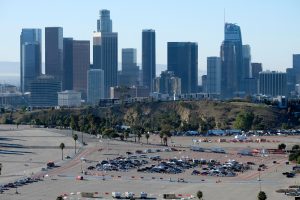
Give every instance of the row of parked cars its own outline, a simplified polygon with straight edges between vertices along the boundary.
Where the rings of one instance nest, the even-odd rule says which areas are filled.
[[[90,166],[86,169],[90,170],[94,170],[95,169],[99,171],[127,171],[133,169],[138,168],[149,163],[148,159],[148,156],[144,154],[142,154],[138,156],[136,155],[131,155],[127,157],[121,156],[118,157],[113,159],[98,161],[100,162],[95,165],[97,166]]]
[[[232,177],[237,175],[237,172],[243,172],[250,169],[250,164],[254,164],[255,163],[243,164],[238,162],[234,160],[228,160],[227,162],[223,163],[218,162],[214,160],[212,160],[208,162],[204,160],[201,161],[202,165],[201,171],[197,170],[192,171],[192,175],[202,175],[213,176],[228,177]]]
[[[138,172],[157,173],[161,173],[176,174],[184,172],[187,169],[193,168],[194,164],[184,160],[178,159],[170,159],[167,161],[162,161],[157,164],[158,165],[153,165],[142,168],[140,168],[137,170]]]
[[[121,198],[130,199],[138,198],[141,199],[147,199],[147,195],[148,196],[146,192],[141,192],[139,197],[136,197],[134,193],[132,192],[126,192],[124,193],[124,197],[123,197],[121,192],[112,192],[112,197],[118,199],[123,199]]]
[[[20,187],[24,185],[30,184],[36,182],[43,180],[39,178],[35,178],[27,177],[26,178],[22,178],[10,183],[5,184],[1,185],[0,186],[0,192],[2,193],[6,190],[8,190],[14,188]]]

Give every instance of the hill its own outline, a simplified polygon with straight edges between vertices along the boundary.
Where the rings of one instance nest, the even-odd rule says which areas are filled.
[[[242,116],[250,116],[250,126],[246,129],[274,129],[281,128],[282,124],[287,121],[287,115],[286,110],[281,110],[277,108],[261,104],[256,104],[244,102],[231,102],[209,101],[177,101],[175,102],[148,102],[120,105],[107,108],[91,107],[86,107],[74,109],[44,110],[39,110],[31,112],[21,112],[2,115],[1,120],[2,123],[9,123],[7,122],[44,125],[63,126],[68,127],[73,125],[75,129],[80,129],[88,131],[92,128],[95,131],[101,131],[108,127],[113,127],[116,125],[122,125],[139,126],[149,130],[159,130],[166,128],[180,130],[197,130],[205,132],[207,130],[216,128],[221,129],[230,129],[235,128],[242,123],[237,123],[237,120],[245,119]]]

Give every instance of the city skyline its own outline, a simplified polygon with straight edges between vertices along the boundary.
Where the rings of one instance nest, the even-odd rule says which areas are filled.
[[[202,2],[191,1],[187,3],[182,1],[166,1],[157,3],[133,1],[129,6],[126,2],[104,1],[100,3],[91,0],[88,4],[66,1],[52,1],[47,5],[47,9],[36,9],[44,3],[40,2],[30,3],[32,1],[20,2],[6,1],[0,0],[1,10],[0,17],[11,20],[1,20],[2,27],[7,27],[7,31],[2,33],[0,61],[19,61],[19,36],[21,28],[41,28],[44,36],[44,28],[55,26],[63,27],[65,37],[72,37],[76,40],[88,40],[92,41],[93,31],[97,30],[97,25],[94,20],[98,18],[100,9],[108,9],[114,22],[113,31],[118,32],[119,38],[118,52],[121,63],[121,48],[137,48],[137,62],[141,64],[141,33],[143,29],[154,29],[157,35],[156,48],[156,64],[167,64],[167,42],[180,41],[198,42],[199,48],[198,60],[199,64],[199,71],[206,71],[206,58],[210,56],[219,56],[219,45],[223,41],[224,15],[224,8],[226,12],[225,22],[237,23],[242,28],[243,36],[243,43],[251,46],[252,62],[263,62],[263,69],[282,71],[292,66],[292,54],[300,53],[300,38],[296,36],[300,34],[300,28],[295,26],[300,16],[297,12],[300,2],[292,0],[283,2],[266,1],[262,2],[256,1],[249,2],[235,1],[224,1]],[[45,37],[42,37],[42,60],[45,61]],[[157,69],[157,75],[160,71],[166,69]],[[55,10],[55,15],[48,14]],[[287,40],[286,33],[289,36]]]

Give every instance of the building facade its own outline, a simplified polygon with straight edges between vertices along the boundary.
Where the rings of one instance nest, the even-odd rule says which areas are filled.
[[[57,79],[57,80],[62,81],[63,73],[63,28],[61,27],[46,27],[45,30],[45,73],[52,76]]]
[[[143,81],[143,86],[148,87],[151,93],[153,90],[153,81],[156,75],[156,41],[155,30],[149,29],[142,31],[142,61]]]
[[[63,70],[62,87],[63,91],[68,90],[72,90],[73,88],[73,38],[63,38]]]
[[[263,63],[251,63],[251,77],[254,78],[258,79],[259,77],[259,73],[263,71],[262,64]]]
[[[73,40],[73,90],[80,92],[81,92],[82,98],[86,100],[87,96],[87,72],[89,68],[90,64],[90,41],[78,40]]]
[[[66,91],[58,92],[58,106],[65,107],[80,107],[81,105],[81,93],[76,91],[70,90],[64,90]]]
[[[240,27],[235,24],[230,23],[226,23],[224,29],[224,40],[221,46],[220,56],[221,58],[221,83],[222,87],[221,88],[221,98],[231,98],[240,96],[243,92],[243,87],[242,89],[244,79],[246,75],[245,76],[246,71],[243,64],[243,54],[242,37]]]
[[[112,32],[112,20],[110,18],[110,11],[105,9],[103,9],[99,11],[99,19],[97,21],[97,32]]]
[[[175,75],[181,79],[181,93],[187,94],[191,93],[195,93],[197,92],[198,82],[198,45],[197,43],[189,42],[168,42],[167,64],[168,66],[167,67],[168,71],[173,71]]]
[[[35,80],[30,83],[30,106],[37,107],[50,107],[57,106],[58,104],[58,94],[61,90],[61,82],[56,79],[53,76],[43,75],[41,76],[40,76]]]
[[[87,102],[91,104],[95,104],[95,105],[99,103],[99,100],[104,98],[104,71],[100,69],[89,69],[88,72],[87,77],[88,75],[87,81],[88,79],[87,97]]]
[[[42,33],[41,29],[22,29],[22,31],[20,37],[20,86],[21,92],[28,92],[29,90],[30,82],[34,80],[39,76],[41,75],[42,69],[42,63],[41,65],[42,59],[42,37],[41,33]]]
[[[271,71],[264,71],[266,72],[261,72],[259,75],[259,94],[273,97],[282,96],[286,96],[287,94],[287,90],[286,88],[287,84],[287,80],[286,73]]]
[[[118,85],[122,86],[126,86],[131,87],[129,86],[139,85],[139,67],[137,66],[137,62],[136,49],[132,48],[124,48],[126,49],[122,49],[122,70],[119,76],[119,81]]]
[[[170,96],[178,95],[181,94],[181,80],[180,78],[175,76],[174,72],[170,71],[162,71],[160,76],[155,78],[154,81],[154,91],[161,94],[167,94]]]
[[[94,61],[93,66],[94,69],[102,69],[104,72],[104,80],[105,94],[104,92],[105,98],[109,98],[110,91],[110,87],[111,87],[117,86],[118,80],[117,81],[118,74],[118,35],[117,33],[109,32],[97,32],[95,33],[94,34],[94,43],[93,47],[94,51],[93,57]]]
[[[211,93],[220,94],[221,90],[221,61],[220,57],[207,57],[207,93]]]

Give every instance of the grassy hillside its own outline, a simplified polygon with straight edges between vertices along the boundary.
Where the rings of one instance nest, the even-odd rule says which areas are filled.
[[[285,110],[282,110],[262,104],[255,104],[244,102],[227,102],[205,101],[178,101],[174,102],[160,102],[138,103],[127,105],[121,105],[108,108],[97,108],[87,107],[75,109],[47,110],[34,111],[34,112],[15,113],[11,114],[7,113],[1,115],[1,123],[11,122],[16,123],[27,123],[38,122],[38,124],[55,125],[65,124],[66,126],[70,124],[71,116],[75,116],[75,118],[83,124],[87,124],[91,119],[96,123],[101,123],[105,126],[111,126],[117,124],[136,125],[136,124],[156,130],[170,124],[177,129],[190,129],[205,130],[215,128],[227,129],[232,128],[239,113],[244,112],[249,112],[253,113],[254,117],[252,128],[261,129],[263,128],[268,129],[280,128],[282,123],[286,121],[287,115]]]

